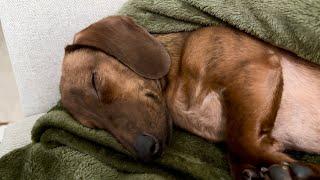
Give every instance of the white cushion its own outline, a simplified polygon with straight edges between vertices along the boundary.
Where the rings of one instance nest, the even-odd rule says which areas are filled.
[[[115,13],[122,5],[127,0],[70,0],[66,1],[56,0],[40,1],[2,0],[0,3],[0,17],[9,53],[17,83],[25,117],[40,113],[45,112],[56,103],[59,98],[59,86],[61,63],[64,52],[64,48],[67,44],[72,42],[74,34],[90,24],[102,18]]]
[[[3,140],[4,132],[4,131],[7,126],[8,125],[4,125],[0,126],[0,145]]]
[[[23,121],[21,121],[7,125],[5,129],[2,142],[0,144],[0,158],[7,153],[17,148],[19,148],[31,143],[31,131],[33,126],[36,121],[42,114],[37,114],[39,115],[35,115],[28,118]]]

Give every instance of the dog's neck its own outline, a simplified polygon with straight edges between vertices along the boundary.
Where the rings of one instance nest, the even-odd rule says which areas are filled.
[[[220,98],[218,93],[209,91],[203,83],[189,81],[189,78],[182,74],[188,70],[183,68],[192,68],[188,69],[194,73],[200,72],[196,67],[188,67],[185,59],[188,55],[184,52],[188,45],[189,33],[172,33],[174,34],[160,35],[155,37],[162,42],[171,57],[171,64],[169,74],[163,79],[166,79],[166,86],[164,94],[165,96],[167,106],[174,124],[179,127],[198,135],[206,139],[214,141],[221,141],[224,137],[224,117],[221,103],[216,99]],[[201,63],[200,58],[198,63]]]
[[[190,33],[186,32],[182,32],[184,33],[175,33],[159,35],[154,35],[165,47],[169,54],[171,59],[171,64],[169,72],[165,77],[160,80],[162,83],[160,84],[166,84],[167,88],[166,87],[166,91],[168,91],[168,86],[170,86],[172,82],[176,81],[176,78],[180,68],[181,64],[181,57],[182,55],[185,42]]]

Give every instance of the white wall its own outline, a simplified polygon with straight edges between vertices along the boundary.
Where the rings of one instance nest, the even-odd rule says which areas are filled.
[[[19,121],[23,117],[20,103],[19,98],[17,87],[13,73],[6,46],[2,31],[1,24],[0,25],[0,124],[7,122]],[[0,140],[1,138],[1,127],[0,129]]]

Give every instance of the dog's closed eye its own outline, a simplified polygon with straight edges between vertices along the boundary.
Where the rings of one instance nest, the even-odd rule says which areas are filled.
[[[145,96],[152,99],[156,101],[160,101],[160,100],[159,96],[155,93],[154,93],[151,91],[147,91],[145,94]]]
[[[94,72],[92,73],[91,82],[92,86],[95,91],[97,96],[99,97],[99,95],[96,83],[96,75],[97,77],[96,72]]]

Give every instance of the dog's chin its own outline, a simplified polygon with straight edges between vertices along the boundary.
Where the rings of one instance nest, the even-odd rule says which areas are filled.
[[[142,163],[147,163],[145,164],[152,163],[156,158],[157,157],[152,157],[142,156],[137,155],[136,158],[136,160]]]
[[[140,155],[137,153],[136,152],[136,157],[135,157],[137,161],[143,163],[148,163],[146,164],[154,162],[155,160],[161,157],[163,152],[160,153],[152,156]]]

